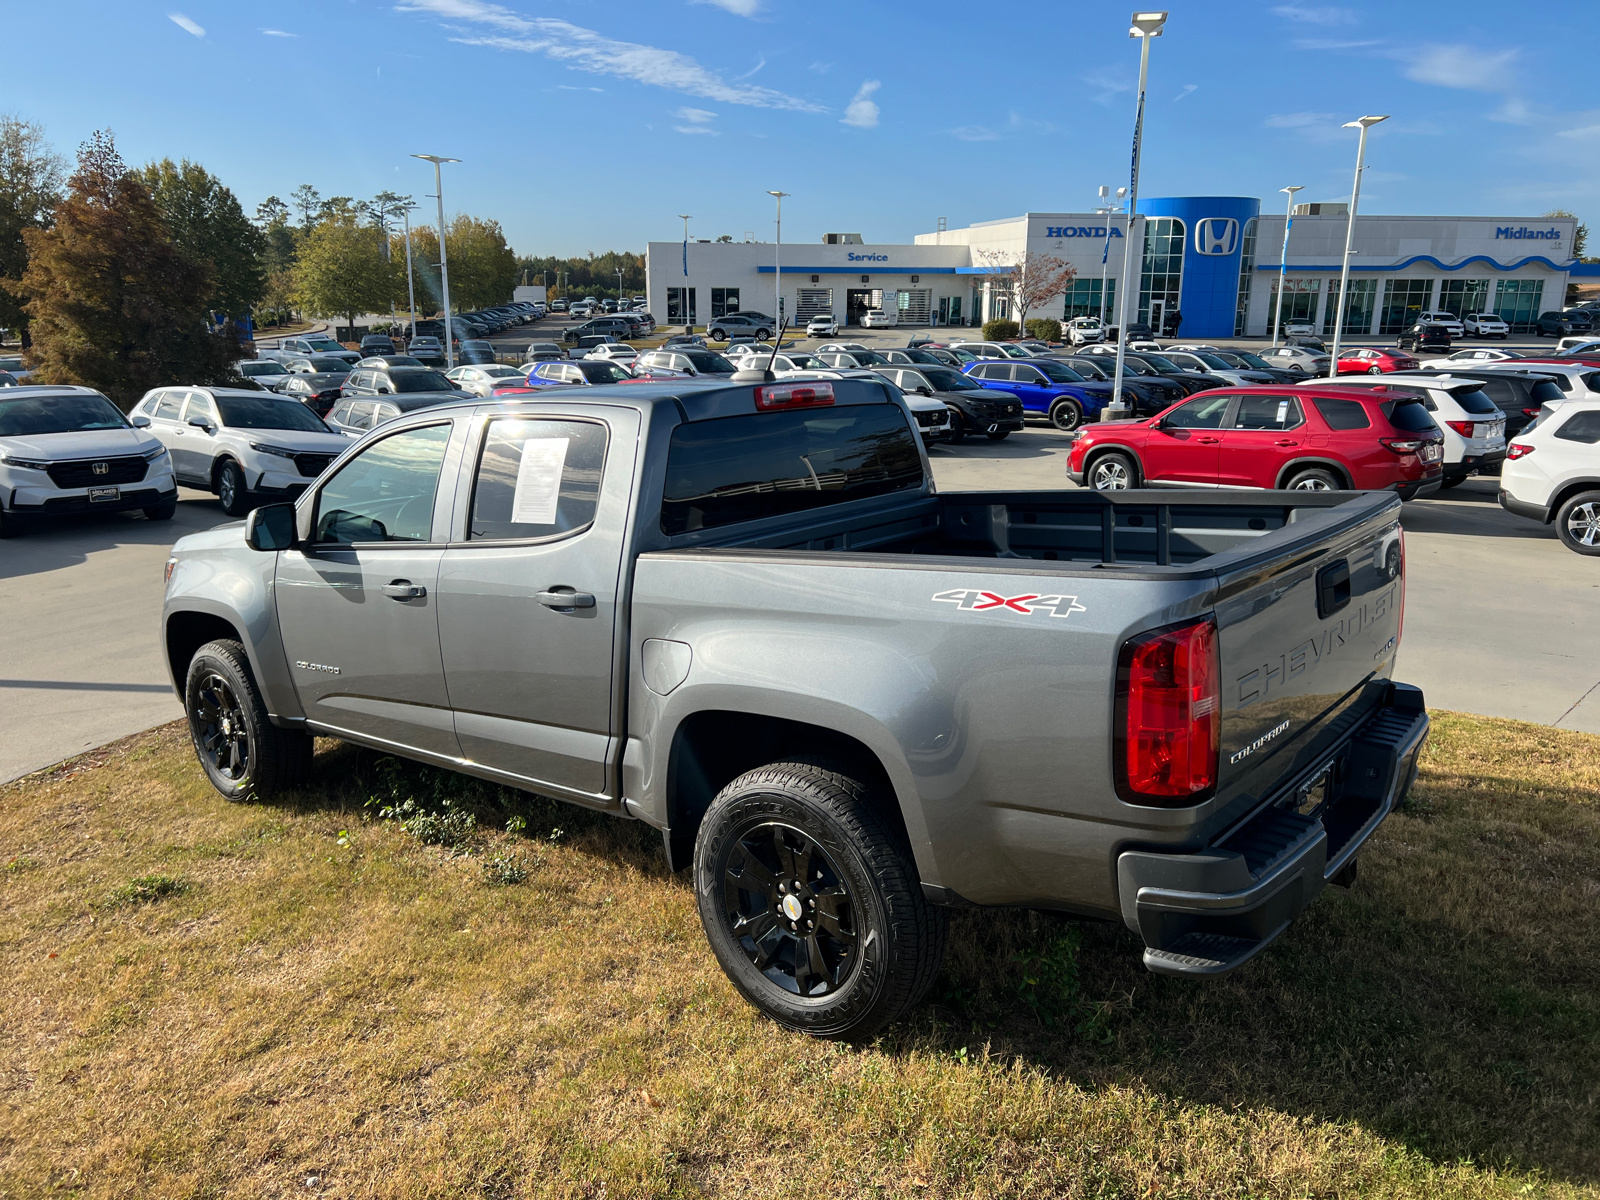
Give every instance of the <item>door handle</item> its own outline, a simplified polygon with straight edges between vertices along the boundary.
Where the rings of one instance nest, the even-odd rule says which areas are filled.
[[[1280,447],[1291,447],[1299,445],[1298,440],[1277,440],[1274,444]]]
[[[1202,437],[1196,440],[1201,444],[1215,444],[1220,443],[1221,439],[1214,437]]]
[[[413,585],[407,580],[395,580],[383,586],[381,590],[384,595],[395,600],[404,601],[425,597],[427,593],[425,586]]]
[[[597,604],[594,595],[577,591],[564,587],[558,587],[537,593],[536,599],[540,604],[558,611],[571,611],[581,608],[593,608]]]

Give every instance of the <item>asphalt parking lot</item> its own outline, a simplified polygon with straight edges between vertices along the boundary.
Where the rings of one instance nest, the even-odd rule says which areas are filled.
[[[135,515],[72,518],[5,544],[0,553],[0,601],[8,618],[0,632],[0,783],[110,741],[181,716],[162,661],[158,631],[164,561],[175,538],[227,521],[214,497],[184,489],[174,521],[155,525]],[[1410,583],[1399,674],[1424,689],[1431,705],[1600,733],[1600,626],[1592,616],[1600,602],[1600,562],[1567,552],[1550,529],[1504,513],[1495,502],[1496,480],[1471,478],[1461,486],[1405,506]],[[1069,439],[1040,423],[1000,443],[978,441],[932,450],[935,479],[941,490],[1064,488]],[[509,345],[557,336],[565,323],[544,322],[495,339]],[[871,340],[903,345],[906,331],[890,331]]]

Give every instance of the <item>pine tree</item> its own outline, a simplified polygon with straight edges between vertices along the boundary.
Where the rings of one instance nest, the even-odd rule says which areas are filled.
[[[198,164],[185,160],[180,165],[168,159],[147,165],[140,174],[166,224],[174,244],[194,261],[211,266],[216,284],[208,303],[215,312],[235,317],[247,315],[261,300],[266,288],[265,237],[246,217],[236,197],[221,181]]]

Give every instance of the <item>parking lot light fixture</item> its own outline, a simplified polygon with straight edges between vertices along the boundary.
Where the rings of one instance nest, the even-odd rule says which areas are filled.
[[[1133,14],[1129,36],[1140,40],[1140,64],[1129,190],[1127,230],[1120,296],[1118,301],[1119,327],[1113,386],[1110,402],[1101,411],[1102,420],[1113,406],[1120,408],[1123,389],[1127,335],[1127,314],[1128,292],[1139,287],[1137,280],[1130,286],[1133,257],[1134,231],[1137,215],[1137,197],[1150,46],[1151,39],[1161,35],[1168,13],[1163,12],[1137,12]]]
[[[434,163],[437,189],[435,195],[438,205],[438,241],[440,257],[441,285],[441,294],[444,316],[447,369],[454,369],[453,349],[453,331],[449,293],[444,212],[442,197],[442,183],[441,164],[446,163],[459,163],[460,159],[424,154],[414,154],[410,156]]]
[[[781,332],[784,323],[781,292],[781,207],[782,199],[790,194],[775,190],[768,190],[767,194],[775,197],[777,206],[776,219],[775,263],[775,311],[773,315],[776,328],[774,332],[775,345],[781,342]]]
[[[1337,379],[1338,374],[1338,361],[1345,310],[1348,306],[1348,283],[1354,222],[1357,216],[1362,174],[1365,168],[1364,155],[1367,132],[1371,126],[1388,119],[1390,115],[1368,115],[1347,123],[1342,127],[1359,129],[1358,148],[1352,195],[1347,216],[1347,228],[1339,288],[1334,315],[1334,339],[1330,354],[1329,377]]]
[[[1274,321],[1273,347],[1279,345],[1281,326],[1281,314],[1284,288],[1286,280],[1287,247],[1290,229],[1292,225],[1294,195],[1300,190],[1304,190],[1303,185],[1296,185],[1279,189],[1289,195],[1286,207],[1286,221],[1280,261],[1280,275]]]

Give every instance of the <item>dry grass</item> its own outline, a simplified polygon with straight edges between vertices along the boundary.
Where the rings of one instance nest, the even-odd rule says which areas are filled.
[[[538,802],[515,805],[452,775],[446,784],[485,824],[521,815],[525,832],[478,835],[474,855],[457,856],[362,815],[365,798],[390,787],[426,793],[434,778],[331,743],[318,758],[325,788],[283,806],[230,806],[210,792],[175,726],[0,790],[0,1196],[1038,1196],[1600,1196],[1600,974],[1594,959],[1600,868],[1600,739],[1517,723],[1441,714],[1415,799],[1365,850],[1357,888],[1328,894],[1273,950],[1239,974],[1203,987],[1144,974],[1127,931],[1014,912],[963,916],[937,998],[870,1048],[819,1043],[778,1031],[743,1006],[708,956],[685,881],[665,875],[657,845],[640,827]],[[481,864],[512,855],[527,879]]]

